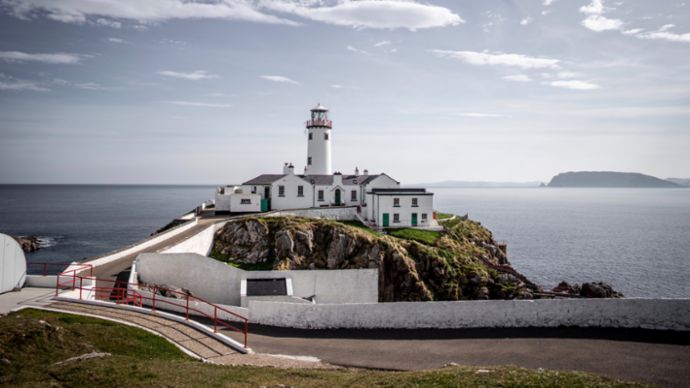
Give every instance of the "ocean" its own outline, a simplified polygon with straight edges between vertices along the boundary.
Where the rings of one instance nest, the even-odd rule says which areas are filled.
[[[540,285],[550,288],[562,280],[570,282],[605,281],[629,297],[690,297],[690,189],[580,189],[528,188],[506,189],[497,188],[463,189],[436,188],[429,190],[435,193],[436,210],[470,216],[492,230],[496,239],[507,243],[509,259],[515,268]],[[117,186],[95,185],[0,185],[0,232],[12,235],[38,235],[45,246],[41,250],[27,255],[29,261],[65,262],[103,254],[143,239],[162,226],[213,196],[214,186]]]

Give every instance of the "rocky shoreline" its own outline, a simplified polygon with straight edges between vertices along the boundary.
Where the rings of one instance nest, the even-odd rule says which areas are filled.
[[[20,245],[22,249],[25,253],[29,253],[37,251],[41,248],[40,239],[36,236],[17,236],[19,237],[12,236]]]
[[[257,216],[229,222],[215,234],[211,257],[248,269],[272,269],[276,270],[299,269],[344,269],[375,268],[379,269],[379,298],[381,302],[406,301],[434,301],[496,299],[530,299],[564,297],[618,297],[623,296],[604,283],[586,283],[582,285],[570,285],[564,282],[552,291],[546,291],[513,268],[504,253],[494,240],[490,231],[477,222],[459,216],[443,223],[445,230],[441,232],[424,231],[422,238],[399,238],[356,225],[324,220],[293,217],[261,217]]]

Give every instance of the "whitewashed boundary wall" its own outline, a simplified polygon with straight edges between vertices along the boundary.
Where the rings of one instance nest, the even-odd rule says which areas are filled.
[[[264,214],[258,214],[261,216],[268,217],[291,216],[328,219],[337,220],[357,220],[356,206],[350,206],[348,207],[332,207],[316,208],[298,209],[274,211]]]
[[[186,253],[163,254],[155,253],[144,253],[137,257],[135,264],[139,280],[145,283],[187,288],[194,294],[213,302],[229,305],[241,305],[241,284],[243,279],[268,278],[292,278],[293,296],[304,298],[315,295],[316,303],[375,303],[378,299],[378,269],[344,270],[247,271],[241,270],[216,260],[196,254]]]
[[[215,233],[223,227],[224,227],[227,222],[219,222],[211,225],[207,228],[195,235],[189,237],[178,243],[159,252],[162,253],[193,253],[205,256],[208,256],[211,251],[213,244]]]
[[[437,302],[408,302],[365,304],[296,304],[249,300],[250,322],[265,325],[310,329],[326,329],[347,328],[366,329],[387,328],[406,329],[429,328],[447,329],[460,328],[505,328],[570,326],[581,327],[634,328],[690,331],[690,299],[624,299],[564,299]]]
[[[198,218],[194,219],[194,220],[178,226],[167,231],[151,237],[145,240],[136,243],[126,248],[98,258],[84,262],[86,264],[90,264],[96,267],[103,265],[131,254],[159,243],[184,232],[196,226],[198,222]]]

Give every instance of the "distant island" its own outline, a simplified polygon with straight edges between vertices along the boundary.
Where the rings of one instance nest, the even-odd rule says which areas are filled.
[[[679,185],[685,187],[690,187],[690,179],[678,178],[666,178],[665,180]]]
[[[480,181],[471,181],[449,180],[439,182],[418,184],[420,186],[435,188],[532,188],[539,187],[544,184],[540,181],[522,182],[502,182]]]
[[[601,187],[614,188],[618,187],[623,188],[675,188],[684,187],[679,184],[648,175],[637,173],[630,173],[603,171],[582,171],[578,172],[571,172],[561,173],[553,177],[547,187]]]

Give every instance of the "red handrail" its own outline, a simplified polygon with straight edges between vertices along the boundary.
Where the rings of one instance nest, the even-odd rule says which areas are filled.
[[[58,274],[56,282],[56,297],[62,288],[79,289],[81,301],[83,289],[93,291],[96,299],[104,299],[113,300],[119,304],[133,304],[142,308],[145,300],[151,302],[151,310],[155,312],[157,303],[171,305],[184,309],[186,319],[189,320],[190,311],[213,320],[215,334],[220,326],[236,332],[243,333],[244,339],[244,347],[247,348],[248,342],[248,318],[199,297],[160,286],[144,286],[144,290],[151,292],[152,297],[145,296],[133,289],[129,288],[129,284],[139,287],[139,284],[107,279],[98,279],[98,282],[114,283],[112,287],[104,286],[83,287],[83,279],[97,280],[92,276],[81,276],[76,273],[81,268],[76,268]],[[184,295],[185,303],[181,304],[155,297],[161,290],[168,294]],[[237,328],[229,321],[217,317],[219,310],[237,318],[244,324],[242,328]],[[214,308],[212,315],[189,305],[190,300],[200,302]],[[61,277],[68,277],[67,282],[61,282]]]

